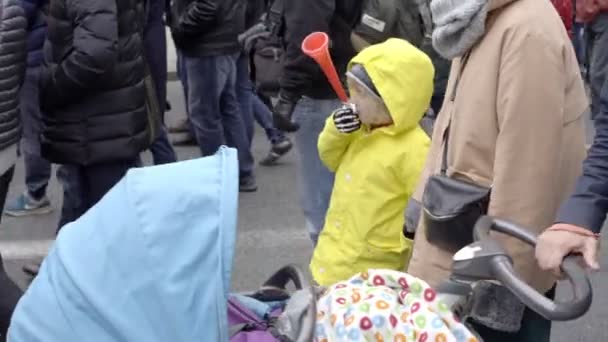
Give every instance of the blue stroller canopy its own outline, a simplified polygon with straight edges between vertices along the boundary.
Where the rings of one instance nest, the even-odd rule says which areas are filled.
[[[196,342],[228,340],[227,301],[235,243],[238,193],[238,166],[236,150],[222,147],[215,156],[177,163],[131,170],[98,204],[79,219],[63,228],[36,278],[17,306],[9,332],[9,342],[47,341],[51,342],[152,341]]]

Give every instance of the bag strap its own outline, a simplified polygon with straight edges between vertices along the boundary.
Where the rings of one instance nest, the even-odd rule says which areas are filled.
[[[443,150],[442,159],[441,169],[440,171],[441,175],[447,175],[448,163],[448,155],[449,137],[451,128],[452,120],[451,115],[448,124],[443,136],[443,142],[444,146]],[[456,95],[459,85],[462,76],[465,68],[468,62],[471,52],[469,51],[461,58],[460,67],[459,71],[450,95],[450,101],[453,102],[455,101]],[[452,113],[449,114],[452,115]]]

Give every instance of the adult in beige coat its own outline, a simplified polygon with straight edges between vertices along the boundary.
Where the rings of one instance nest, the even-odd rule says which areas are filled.
[[[549,1],[527,0],[433,0],[431,7],[437,27],[433,37],[435,47],[444,57],[454,59],[445,101],[434,130],[430,152],[421,181],[414,198],[420,202],[428,176],[440,172],[444,133],[450,127],[448,154],[448,175],[492,188],[488,215],[510,220],[538,233],[553,223],[559,205],[573,188],[585,156],[583,115],[588,105],[575,54],[562,22]],[[417,231],[413,255],[408,272],[427,281],[434,287],[449,277],[451,263],[451,254],[427,242],[425,226],[422,222]],[[552,289],[555,281],[551,274],[540,271],[535,260],[533,248],[501,235],[500,238],[514,260],[516,269],[525,280],[542,293]],[[545,321],[546,333],[538,333],[532,340],[541,342],[550,329],[550,324]],[[469,20],[459,30],[455,17]],[[524,318],[522,330],[528,329]],[[524,341],[524,336],[513,340]]]

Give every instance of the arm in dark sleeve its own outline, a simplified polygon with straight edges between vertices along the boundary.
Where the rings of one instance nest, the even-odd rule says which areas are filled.
[[[594,232],[599,233],[608,212],[608,81],[606,81],[603,88],[601,102],[600,111],[597,115],[595,122],[596,134],[594,140],[587,157],[583,165],[583,174],[579,179],[573,194],[562,206],[558,213],[557,222],[570,224],[589,229]]]
[[[311,33],[317,31],[321,31],[329,34],[329,28],[335,9],[335,0],[284,0],[285,40],[285,57],[283,74],[280,80],[281,91],[291,97],[299,98],[303,89],[307,89],[310,85],[313,75],[318,75],[321,71],[314,60],[304,54],[301,50],[301,44],[305,37]]]
[[[220,0],[197,0],[192,2],[181,16],[179,20],[179,28],[183,33],[190,34],[196,34],[205,31],[215,23],[220,4]]]
[[[66,103],[82,94],[88,89],[96,85],[99,78],[115,65],[118,55],[117,51],[118,39],[117,11],[115,1],[81,0],[73,0],[68,3],[74,13],[74,29],[72,50],[61,62],[56,68],[51,69],[48,81],[44,86],[44,93],[47,103],[51,103],[55,107]]]

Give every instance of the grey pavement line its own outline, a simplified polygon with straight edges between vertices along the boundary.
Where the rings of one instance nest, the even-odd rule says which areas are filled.
[[[285,231],[281,231],[269,229],[263,230],[252,230],[238,233],[237,237],[236,250],[241,250],[244,246],[260,249],[269,249],[283,247],[287,244],[290,244],[292,248],[296,245],[309,245],[313,247],[303,229],[301,233],[292,229],[285,229]],[[50,248],[54,241],[53,239],[42,239],[39,240],[0,241],[0,249],[3,259],[10,260],[26,259],[41,258],[47,255]]]

